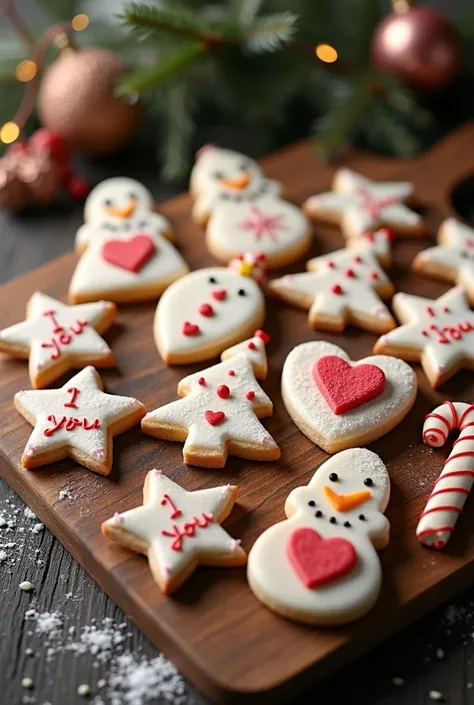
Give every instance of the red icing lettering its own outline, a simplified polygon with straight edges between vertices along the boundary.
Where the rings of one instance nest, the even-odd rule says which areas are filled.
[[[182,551],[183,541],[185,537],[191,538],[194,537],[197,529],[206,529],[214,520],[213,516],[203,513],[199,517],[194,516],[191,522],[184,522],[181,527],[177,524],[173,524],[170,531],[162,530],[162,535],[173,539],[171,545],[171,549],[178,552]]]
[[[53,326],[53,334],[55,334],[64,330],[64,328],[59,325],[56,320],[55,315],[55,311],[53,310],[48,310],[43,313],[43,315],[50,319],[51,322]]]
[[[53,413],[46,418],[52,425],[44,430],[44,434],[47,438],[53,435],[63,427],[67,432],[71,432],[80,427],[88,431],[98,429],[100,424],[100,420],[97,417],[93,422],[89,423],[86,418],[81,420],[74,417],[70,417],[62,416],[58,421]]]
[[[437,343],[447,344],[461,340],[463,338],[463,334],[473,331],[474,327],[469,321],[464,321],[452,326],[445,326],[441,328],[432,324],[429,329],[438,335]],[[426,331],[422,331],[423,335],[427,335]]]
[[[287,557],[292,567],[300,580],[307,589],[314,589],[345,576],[353,569],[357,562],[357,555],[353,546],[348,540],[338,537],[324,539],[313,529],[309,527],[301,527],[292,532],[286,546]]]
[[[344,360],[338,356],[328,355],[320,358],[314,363],[312,371],[314,381],[334,414],[338,415],[357,407],[379,396],[385,388],[385,374],[378,366],[370,364],[363,364],[352,367]]]
[[[108,240],[102,247],[101,254],[103,259],[107,262],[117,267],[133,273],[138,273],[155,253],[156,248],[154,242],[148,235],[138,234],[128,240]]]
[[[165,506],[163,505],[169,504],[172,510],[171,515],[170,513],[170,518],[173,519],[181,515],[182,514],[181,510],[178,509],[168,494],[164,494],[162,499],[161,501],[161,505]]]
[[[74,334],[79,335],[83,332],[83,329],[89,324],[87,323],[89,322],[85,321],[78,320],[70,326],[70,329]]]
[[[52,335],[53,336],[50,341],[41,343],[41,348],[51,348],[50,359],[55,360],[59,358],[61,354],[61,347],[70,345],[73,340],[74,335],[80,335],[83,331],[84,327],[88,325],[87,321],[76,320],[68,329],[66,329],[58,324],[56,320],[54,311],[46,311],[43,315],[50,319],[53,326]]]
[[[50,343],[42,343],[41,346],[43,348],[52,348],[53,350],[50,355],[50,359],[53,360],[57,359],[60,355],[60,349],[58,344],[56,340],[53,338]]]
[[[73,388],[69,388],[67,391],[68,394],[71,394],[71,398],[68,402],[64,403],[64,407],[73,408],[78,408],[75,402],[76,399],[80,391],[80,390],[74,387]]]

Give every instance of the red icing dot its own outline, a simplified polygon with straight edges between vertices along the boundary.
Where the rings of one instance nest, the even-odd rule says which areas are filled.
[[[206,382],[205,383],[205,379],[204,377],[200,377],[198,381],[199,385],[204,386],[205,386]]]
[[[265,260],[265,254],[262,252],[260,252],[256,254],[255,259],[257,262],[261,262]]]
[[[202,315],[208,317],[212,317],[214,314],[214,310],[210,304],[206,303],[199,305],[198,312]]]
[[[365,236],[368,241],[370,242],[374,242],[375,240],[375,234],[372,232],[367,232]]]
[[[425,330],[423,330],[422,333],[423,336],[428,337],[429,335],[429,333]]]
[[[331,260],[327,262],[328,267],[334,269],[336,266],[334,262],[334,261]]]
[[[230,390],[228,386],[226,385],[220,385],[217,389],[217,394],[220,398],[225,399],[227,399],[230,395]]]
[[[256,349],[256,345],[251,340],[248,344],[248,349],[252,350],[252,351]]]
[[[255,331],[255,332],[254,336],[259,338],[263,341],[264,345],[268,343],[270,339],[270,335],[264,331],[259,329],[260,330]]]
[[[432,307],[431,306],[427,306],[426,308],[426,312],[430,317],[434,317],[435,315],[435,313]]]
[[[246,393],[246,398],[249,400],[253,400],[255,396],[255,392],[254,391],[250,391]]]
[[[194,336],[199,334],[200,333],[200,329],[198,325],[193,324],[188,321],[187,321],[183,323],[182,330],[183,335],[188,336]]]
[[[331,288],[332,293],[339,295],[341,295],[343,292],[342,287],[338,284],[334,284]]]
[[[449,307],[444,307],[443,310],[445,313],[449,313],[450,311]]]
[[[226,299],[227,295],[227,291],[224,289],[217,289],[213,291],[212,290],[212,295],[215,300],[219,301],[223,301]]]
[[[235,376],[236,372],[235,374],[235,371],[231,369],[230,371],[229,369],[228,375],[231,376]]]
[[[370,276],[372,280],[378,280],[379,278],[378,272],[374,271],[372,272],[371,272]]]
[[[243,261],[244,257],[244,254],[243,253],[239,253],[236,257],[237,260],[242,261]]]
[[[388,242],[393,243],[395,239],[395,235],[393,231],[391,229],[387,228],[382,228],[381,231],[384,236],[388,241]]]
[[[355,272],[350,268],[345,271],[345,276],[349,278],[355,278]]]
[[[358,255],[354,257],[354,261],[359,264],[363,262],[362,257],[359,255]]]

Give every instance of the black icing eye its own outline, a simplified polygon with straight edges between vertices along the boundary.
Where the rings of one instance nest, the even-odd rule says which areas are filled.
[[[373,485],[374,484],[372,479],[371,478],[368,478],[364,479],[364,485],[366,485],[368,487],[372,487]]]
[[[110,199],[106,199],[104,202],[105,206],[108,206],[109,207],[113,205],[113,201]]]
[[[344,523],[344,527],[349,528],[351,527],[351,523],[349,521],[345,521]]]
[[[329,474],[329,480],[332,482],[337,482],[339,478],[338,477],[337,473],[333,472]]]
[[[238,295],[242,297],[246,296],[246,291],[242,288],[238,290]]]
[[[218,283],[216,278],[212,276],[208,278],[208,282],[211,284],[216,284]]]
[[[461,251],[461,253],[460,253],[462,258],[468,258],[468,253],[465,251]]]
[[[224,173],[221,171],[216,171],[213,173],[213,177],[217,180],[220,180],[224,178]]]
[[[360,514],[359,516],[359,520],[362,521],[366,521],[366,518],[364,514]]]
[[[321,518],[322,516],[322,512],[321,510],[317,510],[315,513],[315,517],[317,518]]]
[[[312,507],[316,506],[316,504],[314,500],[310,500],[309,502],[308,500],[308,504],[311,508]]]
[[[336,524],[337,522],[337,521],[336,517],[330,517],[330,523],[332,524]]]
[[[129,199],[134,200],[138,200],[138,197],[136,193],[132,192],[130,192],[129,195]]]

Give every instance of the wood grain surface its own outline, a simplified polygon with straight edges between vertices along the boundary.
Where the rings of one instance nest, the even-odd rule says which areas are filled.
[[[355,360],[370,353],[376,337],[351,329],[342,335],[319,334],[308,329],[306,313],[269,299],[265,327],[273,337],[268,349],[271,372],[263,386],[274,402],[275,414],[265,424],[282,448],[282,459],[267,465],[230,458],[223,471],[188,468],[182,464],[181,445],[157,441],[134,429],[115,440],[114,472],[106,479],[66,461],[33,472],[19,470],[19,460],[31,427],[11,407],[14,392],[29,387],[26,364],[5,358],[1,359],[0,392],[0,473],[137,625],[210,697],[233,702],[245,694],[248,701],[276,703],[349,660],[468,585],[474,575],[473,556],[474,519],[467,510],[445,552],[436,554],[422,549],[413,535],[418,515],[433,482],[441,470],[443,453],[423,446],[420,441],[423,416],[445,398],[474,402],[474,385],[471,374],[462,372],[436,392],[430,389],[421,371],[417,368],[420,389],[415,408],[394,431],[370,446],[386,462],[392,478],[392,495],[387,514],[392,524],[391,544],[381,555],[385,582],[376,608],[359,623],[335,630],[310,629],[278,618],[258,603],[248,588],[243,570],[200,569],[173,598],[165,598],[153,583],[145,560],[109,542],[99,532],[100,523],[115,511],[123,511],[140,503],[144,476],[151,467],[157,467],[188,489],[235,482],[240,487],[239,503],[225,525],[249,549],[257,536],[270,525],[283,518],[283,502],[292,488],[306,482],[326,456],[296,429],[282,405],[279,384],[283,360],[294,345],[311,339],[324,339],[343,346]],[[439,221],[451,212],[449,192],[458,181],[474,170],[474,125],[458,132],[430,153],[410,162],[384,160],[353,152],[343,163],[377,179],[407,179],[415,183],[418,204],[428,223],[430,238],[396,242],[391,276],[398,290],[435,297],[449,287],[411,274],[409,266],[416,252],[432,243]],[[106,390],[138,397],[150,409],[176,398],[176,386],[181,377],[206,365],[167,369],[160,360],[152,339],[153,304],[121,308],[118,324],[105,336],[115,352],[119,369],[103,372]],[[267,174],[284,182],[288,198],[296,203],[329,186],[334,168],[318,164],[309,144],[301,143],[265,160]],[[40,289],[56,297],[64,297],[76,258],[70,253],[0,288],[0,327],[23,319],[25,303],[34,290]],[[204,247],[202,231],[189,220],[190,200],[186,194],[167,202],[162,209],[174,225],[182,252],[193,269],[212,263]],[[311,257],[342,247],[342,237],[337,229],[316,225]],[[78,498],[72,503],[58,502],[58,492],[67,485]],[[303,270],[303,262],[284,271]]]

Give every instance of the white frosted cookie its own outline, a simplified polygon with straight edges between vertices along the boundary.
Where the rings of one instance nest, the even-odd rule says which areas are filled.
[[[85,467],[95,472],[106,475],[111,472],[113,455],[112,446],[113,437],[127,430],[139,422],[146,413],[145,406],[135,398],[107,394],[102,391],[102,381],[95,369],[89,366],[74,376],[62,388],[51,390],[37,390],[21,391],[16,394],[14,400],[15,407],[34,428],[29,438],[21,459],[22,466],[29,469],[47,464],[69,457]]]
[[[224,349],[246,338],[263,323],[265,312],[264,296],[257,282],[261,282],[263,277],[263,260],[261,256],[246,255],[231,262],[228,267],[212,267],[194,271],[171,285],[161,298],[157,306],[154,323],[154,336],[160,355],[168,365],[193,363],[215,357]]]
[[[31,383],[34,388],[43,388],[69,370],[91,364],[101,367],[115,366],[115,360],[111,350],[100,335],[110,327],[116,318],[116,307],[114,303],[104,301],[74,306],[69,306],[41,292],[35,292],[27,304],[27,319],[0,331],[0,351],[4,352],[19,358],[29,358],[29,372]]]
[[[464,289],[460,287],[454,287],[436,300],[400,293],[396,294],[393,300],[393,309],[402,325],[378,339],[373,352],[393,355],[409,361],[420,361],[432,387],[436,389],[460,369],[474,369],[474,315],[469,307]]]
[[[342,452],[321,464],[308,485],[294,489],[287,498],[284,509],[287,519],[267,529],[257,540],[249,553],[247,574],[250,587],[257,597],[270,609],[288,618],[315,625],[335,625],[353,621],[367,613],[374,605],[379,595],[382,579],[381,565],[376,550],[388,545],[390,524],[383,514],[388,503],[390,494],[390,479],[385,465],[376,454],[366,449],[356,448]]]
[[[70,284],[69,297],[72,302],[77,303],[105,298],[118,302],[131,302],[158,298],[171,283],[189,271],[187,264],[171,243],[172,235],[170,224],[163,216],[156,213],[152,197],[148,190],[136,180],[124,177],[105,179],[90,192],[85,204],[85,223],[78,231],[76,237],[76,249],[81,255]]]
[[[243,251],[255,254],[261,252],[265,255],[267,267],[272,268],[284,266],[297,260],[309,247],[311,240],[311,226],[304,213],[298,208],[280,198],[281,185],[266,178],[257,162],[237,152],[208,145],[199,151],[191,176],[191,192],[195,200],[192,217],[202,225],[206,225],[206,244],[212,255],[221,261],[227,262]]]
[[[334,178],[332,191],[312,196],[305,201],[302,207],[311,218],[339,224],[346,238],[361,237],[364,232],[373,230],[381,226],[386,226],[398,234],[409,236],[422,234],[425,228],[422,218],[403,203],[413,196],[413,185],[407,182],[379,182],[373,181],[347,168],[337,170]]]
[[[413,262],[413,269],[418,273],[460,285],[465,287],[470,303],[474,305],[474,230],[453,218],[449,218],[442,223],[438,232],[438,245],[427,249],[419,253]]]
[[[276,443],[260,422],[260,418],[272,416],[273,405],[256,380],[256,376],[265,376],[267,367],[264,346],[269,337],[262,331],[257,331],[251,339],[223,353],[222,362],[202,371],[183,378],[178,385],[178,395],[183,398],[149,412],[142,421],[142,431],[161,439],[184,442],[183,457],[185,463],[205,467],[224,467],[228,454],[250,459],[265,461],[277,460],[280,456],[280,451]]]
[[[311,259],[307,263],[308,272],[286,275],[281,278],[272,280],[269,285],[270,292],[282,299],[305,310],[309,310],[309,325],[314,328],[342,332],[348,324],[353,324],[364,330],[379,334],[393,329],[396,324],[388,308],[380,300],[392,297],[395,289],[378,262],[378,252],[386,263],[389,258],[387,251],[387,238],[381,233],[376,239],[372,232],[373,240],[367,239],[361,241],[358,247],[344,249]]]
[[[371,356],[354,363],[340,347],[322,341],[316,341],[298,345],[290,352],[285,361],[282,374],[282,394],[285,405],[293,421],[308,438],[329,453],[335,453],[346,448],[368,444],[393,429],[409,412],[416,398],[417,388],[416,375],[409,365],[395,358],[387,356]]]
[[[233,539],[220,525],[231,512],[237,496],[237,487],[229,485],[188,492],[157,470],[150,470],[145,479],[143,505],[125,512],[117,513],[110,519],[104,522],[101,527],[103,534],[132,550],[144,554],[148,559],[153,578],[165,594],[170,594],[178,589],[200,564],[206,566],[245,566],[247,557],[238,540]]]

